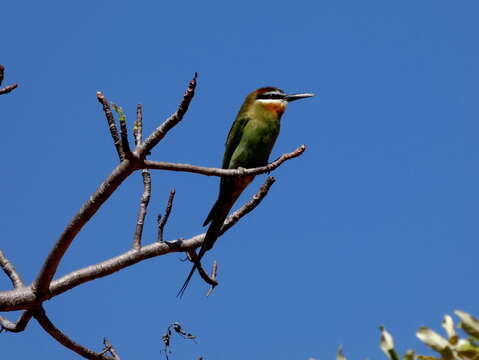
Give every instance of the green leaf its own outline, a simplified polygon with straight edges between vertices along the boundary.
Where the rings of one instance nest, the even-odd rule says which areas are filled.
[[[126,122],[126,116],[122,108],[115,104],[116,103],[111,103],[113,110],[118,114],[119,118],[119,122],[122,123]]]

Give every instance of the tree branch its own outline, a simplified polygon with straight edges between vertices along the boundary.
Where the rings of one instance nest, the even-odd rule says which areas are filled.
[[[210,176],[236,176],[255,175],[270,172],[280,166],[284,162],[299,156],[306,150],[305,145],[302,145],[294,151],[286,154],[284,154],[274,161],[265,166],[247,169],[225,169],[204,167],[187,164],[174,163],[162,162],[146,160],[143,162],[143,166],[148,169],[153,169],[174,171],[195,173]]]
[[[113,359],[118,360],[120,360],[120,356],[119,355],[111,344],[106,337],[105,339],[104,337],[104,341],[103,341],[105,348],[102,353],[107,352],[111,353],[113,357]]]
[[[216,281],[218,269],[218,265],[216,261],[214,261],[212,265],[212,270],[210,278],[213,282],[216,282],[216,285],[213,283],[206,294],[207,298],[212,293],[214,289],[218,284],[217,279]]]
[[[241,218],[249,213],[256,208],[266,195],[268,194],[269,190],[276,180],[273,176],[269,176],[256,194],[245,204],[226,219],[224,223],[219,232],[220,236],[223,234],[236,224]]]
[[[202,233],[185,240],[176,240],[165,242],[155,242],[149,245],[142,246],[140,250],[130,250],[120,255],[104,261],[100,263],[79,269],[51,282],[48,293],[46,291],[40,299],[34,291],[33,286],[7,291],[0,292],[0,311],[8,311],[21,310],[29,307],[37,301],[45,301],[63,293],[75,287],[92,280],[104,277],[142,261],[151,258],[174,252],[186,252],[191,249],[195,249],[202,245],[206,233]],[[267,194],[275,179],[270,176],[255,195],[245,204],[239,209],[229,216],[220,230],[220,235],[226,232],[242,218],[258,206]]]
[[[47,257],[38,276],[33,285],[35,292],[41,297],[48,292],[49,285],[55,273],[62,258],[76,236],[83,227],[91,218],[118,187],[134,170],[133,166],[129,160],[125,160],[119,164],[115,170],[111,174],[100,186],[70,222],[65,229]]]
[[[0,95],[6,94],[12,91],[19,86],[17,85],[19,84],[15,83],[14,84],[7,86],[3,88],[0,88]],[[4,70],[5,70],[4,66],[0,64],[0,85],[1,85],[4,79]]]
[[[0,95],[1,95],[9,93],[18,87],[18,84],[16,83],[13,84],[0,89]]]
[[[16,333],[21,332],[26,328],[26,326],[30,320],[33,316],[33,310],[29,309],[24,311],[17,322],[15,323],[11,322],[7,319],[3,317],[0,316],[0,328],[1,326],[0,332],[4,329],[7,331]]]
[[[24,286],[23,280],[22,280],[20,275],[19,274],[16,270],[13,264],[9,261],[1,250],[0,251],[0,266],[8,277],[9,277],[14,287],[17,288]]]
[[[208,292],[208,296],[214,288],[219,284],[216,280],[217,270],[217,266],[216,262],[214,262],[212,270],[212,276],[210,277],[204,269],[200,262],[198,261],[198,257],[195,250],[192,249],[187,252],[188,257],[191,262],[195,264],[198,264],[197,267],[198,272],[203,280],[210,285],[211,285],[211,291]]]
[[[35,291],[40,297],[44,296],[63,256],[73,240],[78,233],[90,218],[97,212],[100,207],[118,187],[136,168],[135,164],[131,161],[125,158],[83,206],[66,228],[54,246],[43,265],[41,270],[33,286]],[[151,149],[160,142],[170,129],[178,123],[183,118],[194,95],[197,73],[195,77],[190,81],[189,86],[177,111],[153,132],[135,151],[135,155],[144,158]],[[110,108],[106,99],[102,93],[98,91],[97,96],[99,101],[103,106],[114,142],[121,159],[124,154],[118,134]]]
[[[172,207],[176,191],[175,189],[171,189],[170,192],[164,216],[158,215],[157,222],[158,220],[158,234],[157,241],[162,242],[163,242],[163,240],[164,228],[168,220]]]
[[[144,190],[141,198],[138,217],[135,232],[133,246],[134,249],[137,250],[141,248],[141,243],[145,217],[146,217],[147,209],[150,200],[151,194],[151,176],[148,170],[144,169],[142,172]]]
[[[179,106],[177,111],[172,115],[164,122],[139,146],[137,148],[135,152],[138,157],[144,159],[147,154],[162,140],[171,129],[180,122],[188,109],[190,103],[194,96],[195,90],[197,83],[197,72],[194,77],[189,83],[189,85],[185,93],[182,101]]]
[[[143,126],[142,113],[142,105],[138,103],[137,108],[137,117],[135,122],[133,131],[135,140],[135,145],[138,146],[142,143],[142,130]]]
[[[109,275],[144,260],[174,252],[187,252],[202,245],[206,233],[202,233],[185,240],[175,240],[167,242],[156,242],[142,247],[139,251],[131,250],[118,256],[94,265],[89,266],[66,275],[59,279],[52,282],[50,289],[52,297],[60,294],[72,288],[89,281]],[[266,181],[252,199],[228,217],[220,231],[220,235],[224,234],[242,218],[259,205],[268,192],[270,188],[275,181],[274,177],[268,177]]]
[[[139,157],[144,158],[149,151],[165,136],[168,131],[182,119],[193,97],[196,84],[196,73],[195,78],[191,81],[178,110],[150,135],[144,143],[137,148],[132,159],[124,159],[113,171],[83,206],[66,227],[48,255],[38,275],[30,289],[19,289],[12,291],[0,292],[0,309],[17,308],[19,304],[28,298],[28,302],[32,302],[30,291],[33,291],[34,299],[47,299],[50,284],[65,253],[78,233],[124,180],[135,171],[139,169]],[[110,108],[106,99],[100,91],[96,96],[103,106],[114,142],[120,155],[124,153],[118,138],[118,134]]]
[[[107,100],[102,92],[98,91],[97,96],[98,101],[102,104],[105,115],[111,135],[116,149],[121,162],[125,157],[125,153],[119,136],[114,117],[111,110],[110,106]]]
[[[49,334],[56,340],[61,344],[66,347],[87,359],[96,360],[117,360],[113,357],[106,356],[104,353],[97,353],[79,344],[72,340],[66,335],[57,328],[55,326],[50,320],[47,316],[43,308],[40,308],[34,315],[36,319],[44,330]]]
[[[4,72],[5,68],[4,66],[0,64],[0,87],[3,82],[4,78]]]
[[[126,122],[126,116],[122,108],[116,104],[112,104],[112,107],[119,117],[120,131],[121,140],[121,144],[124,154],[124,156],[130,158],[131,156],[131,152],[128,139],[128,132]]]

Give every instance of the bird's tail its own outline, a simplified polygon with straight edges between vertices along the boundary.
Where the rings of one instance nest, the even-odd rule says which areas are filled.
[[[184,283],[179,291],[177,295],[177,297],[182,298],[182,296],[183,296],[193,275],[198,266],[198,263],[194,263],[194,264]]]
[[[229,180],[222,183],[220,193],[218,199],[212,208],[205,221],[204,226],[211,222],[211,223],[206,233],[203,243],[196,260],[188,276],[179,292],[178,292],[177,297],[182,297],[196,269],[200,266],[200,262],[205,253],[212,248],[218,237],[222,226],[226,218],[232,207],[244,189],[254,178],[254,176],[245,176],[239,179],[235,179],[233,183]]]
[[[224,206],[226,204],[218,205],[218,201],[213,208],[211,212],[212,214],[213,212],[211,224],[208,229],[204,238],[202,246],[198,254],[197,258],[190,271],[183,285],[177,295],[180,299],[183,295],[196,269],[200,266],[200,262],[202,258],[208,250],[210,250],[216,241],[219,235],[220,230],[232,206]]]

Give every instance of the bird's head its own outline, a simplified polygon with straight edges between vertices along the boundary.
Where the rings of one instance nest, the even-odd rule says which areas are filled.
[[[256,90],[249,94],[245,102],[247,104],[257,110],[269,112],[277,116],[281,116],[284,112],[286,108],[289,103],[299,99],[315,96],[311,93],[289,94],[285,94],[281,89],[272,87],[264,87]]]

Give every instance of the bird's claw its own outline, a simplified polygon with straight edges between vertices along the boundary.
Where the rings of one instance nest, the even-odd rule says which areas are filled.
[[[240,174],[240,176],[244,176],[245,175],[245,171],[246,169],[247,168],[239,167],[237,169]]]

